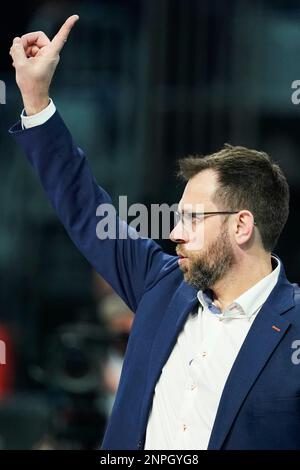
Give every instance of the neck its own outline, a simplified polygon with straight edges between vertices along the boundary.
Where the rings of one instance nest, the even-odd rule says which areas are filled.
[[[257,257],[245,257],[233,266],[227,274],[211,288],[214,298],[213,303],[223,312],[232,302],[246,291],[252,287],[262,279],[272,272],[271,254],[264,254]]]

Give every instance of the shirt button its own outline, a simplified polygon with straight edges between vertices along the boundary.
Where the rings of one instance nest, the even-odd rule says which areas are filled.
[[[197,384],[193,384],[195,383],[191,384],[190,389],[193,390],[197,388]]]
[[[184,433],[187,429],[187,425],[185,424],[183,424],[182,429]]]
[[[208,352],[204,351],[203,350],[202,355],[203,358],[206,357],[207,353]]]

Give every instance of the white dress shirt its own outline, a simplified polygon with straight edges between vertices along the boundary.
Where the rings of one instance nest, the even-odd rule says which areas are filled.
[[[155,389],[152,407],[149,418],[146,435],[145,449],[184,450],[203,450],[207,448],[223,389],[231,369],[242,345],[257,314],[276,284],[278,279],[280,268],[280,261],[272,255],[272,263],[277,265],[273,271],[231,303],[223,313],[213,304],[208,292],[198,291],[199,307],[197,313],[190,314],[164,367]],[[23,109],[21,116],[22,129],[43,124],[53,115],[56,109],[54,104],[50,98],[49,105],[41,112],[31,116],[26,116]]]
[[[164,367],[155,388],[152,409],[149,417],[146,435],[145,449],[182,450],[203,450],[207,449],[210,437],[223,389],[231,369],[249,330],[256,316],[277,282],[280,269],[280,261],[272,255],[272,260],[276,268],[270,273],[232,302],[223,313],[213,304],[210,297],[202,291],[198,291],[199,307],[195,314],[190,314]]]
[[[44,124],[48,119],[50,119],[55,112],[56,108],[51,98],[49,98],[49,103],[47,107],[45,109],[38,113],[30,116],[26,116],[25,111],[25,110],[22,111],[21,116],[21,125],[23,129],[25,129],[33,127]]]

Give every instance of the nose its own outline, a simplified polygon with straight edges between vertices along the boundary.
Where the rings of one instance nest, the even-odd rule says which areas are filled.
[[[169,239],[173,242],[177,244],[181,244],[189,242],[188,241],[188,236],[186,232],[184,230],[181,222],[177,222],[179,223],[174,227],[169,236]]]

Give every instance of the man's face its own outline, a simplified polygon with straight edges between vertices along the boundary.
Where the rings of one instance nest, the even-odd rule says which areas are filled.
[[[185,218],[178,223],[170,235],[171,240],[177,243],[176,251],[179,256],[179,265],[184,274],[185,281],[198,289],[204,290],[213,287],[215,283],[224,277],[234,263],[234,251],[230,237],[228,221],[224,215],[208,215],[203,218],[196,218],[188,224],[184,223]],[[188,181],[181,200],[179,204],[179,212],[199,212],[199,206],[206,212],[212,212],[222,210],[211,200],[217,187],[216,173],[212,170],[205,170]]]

